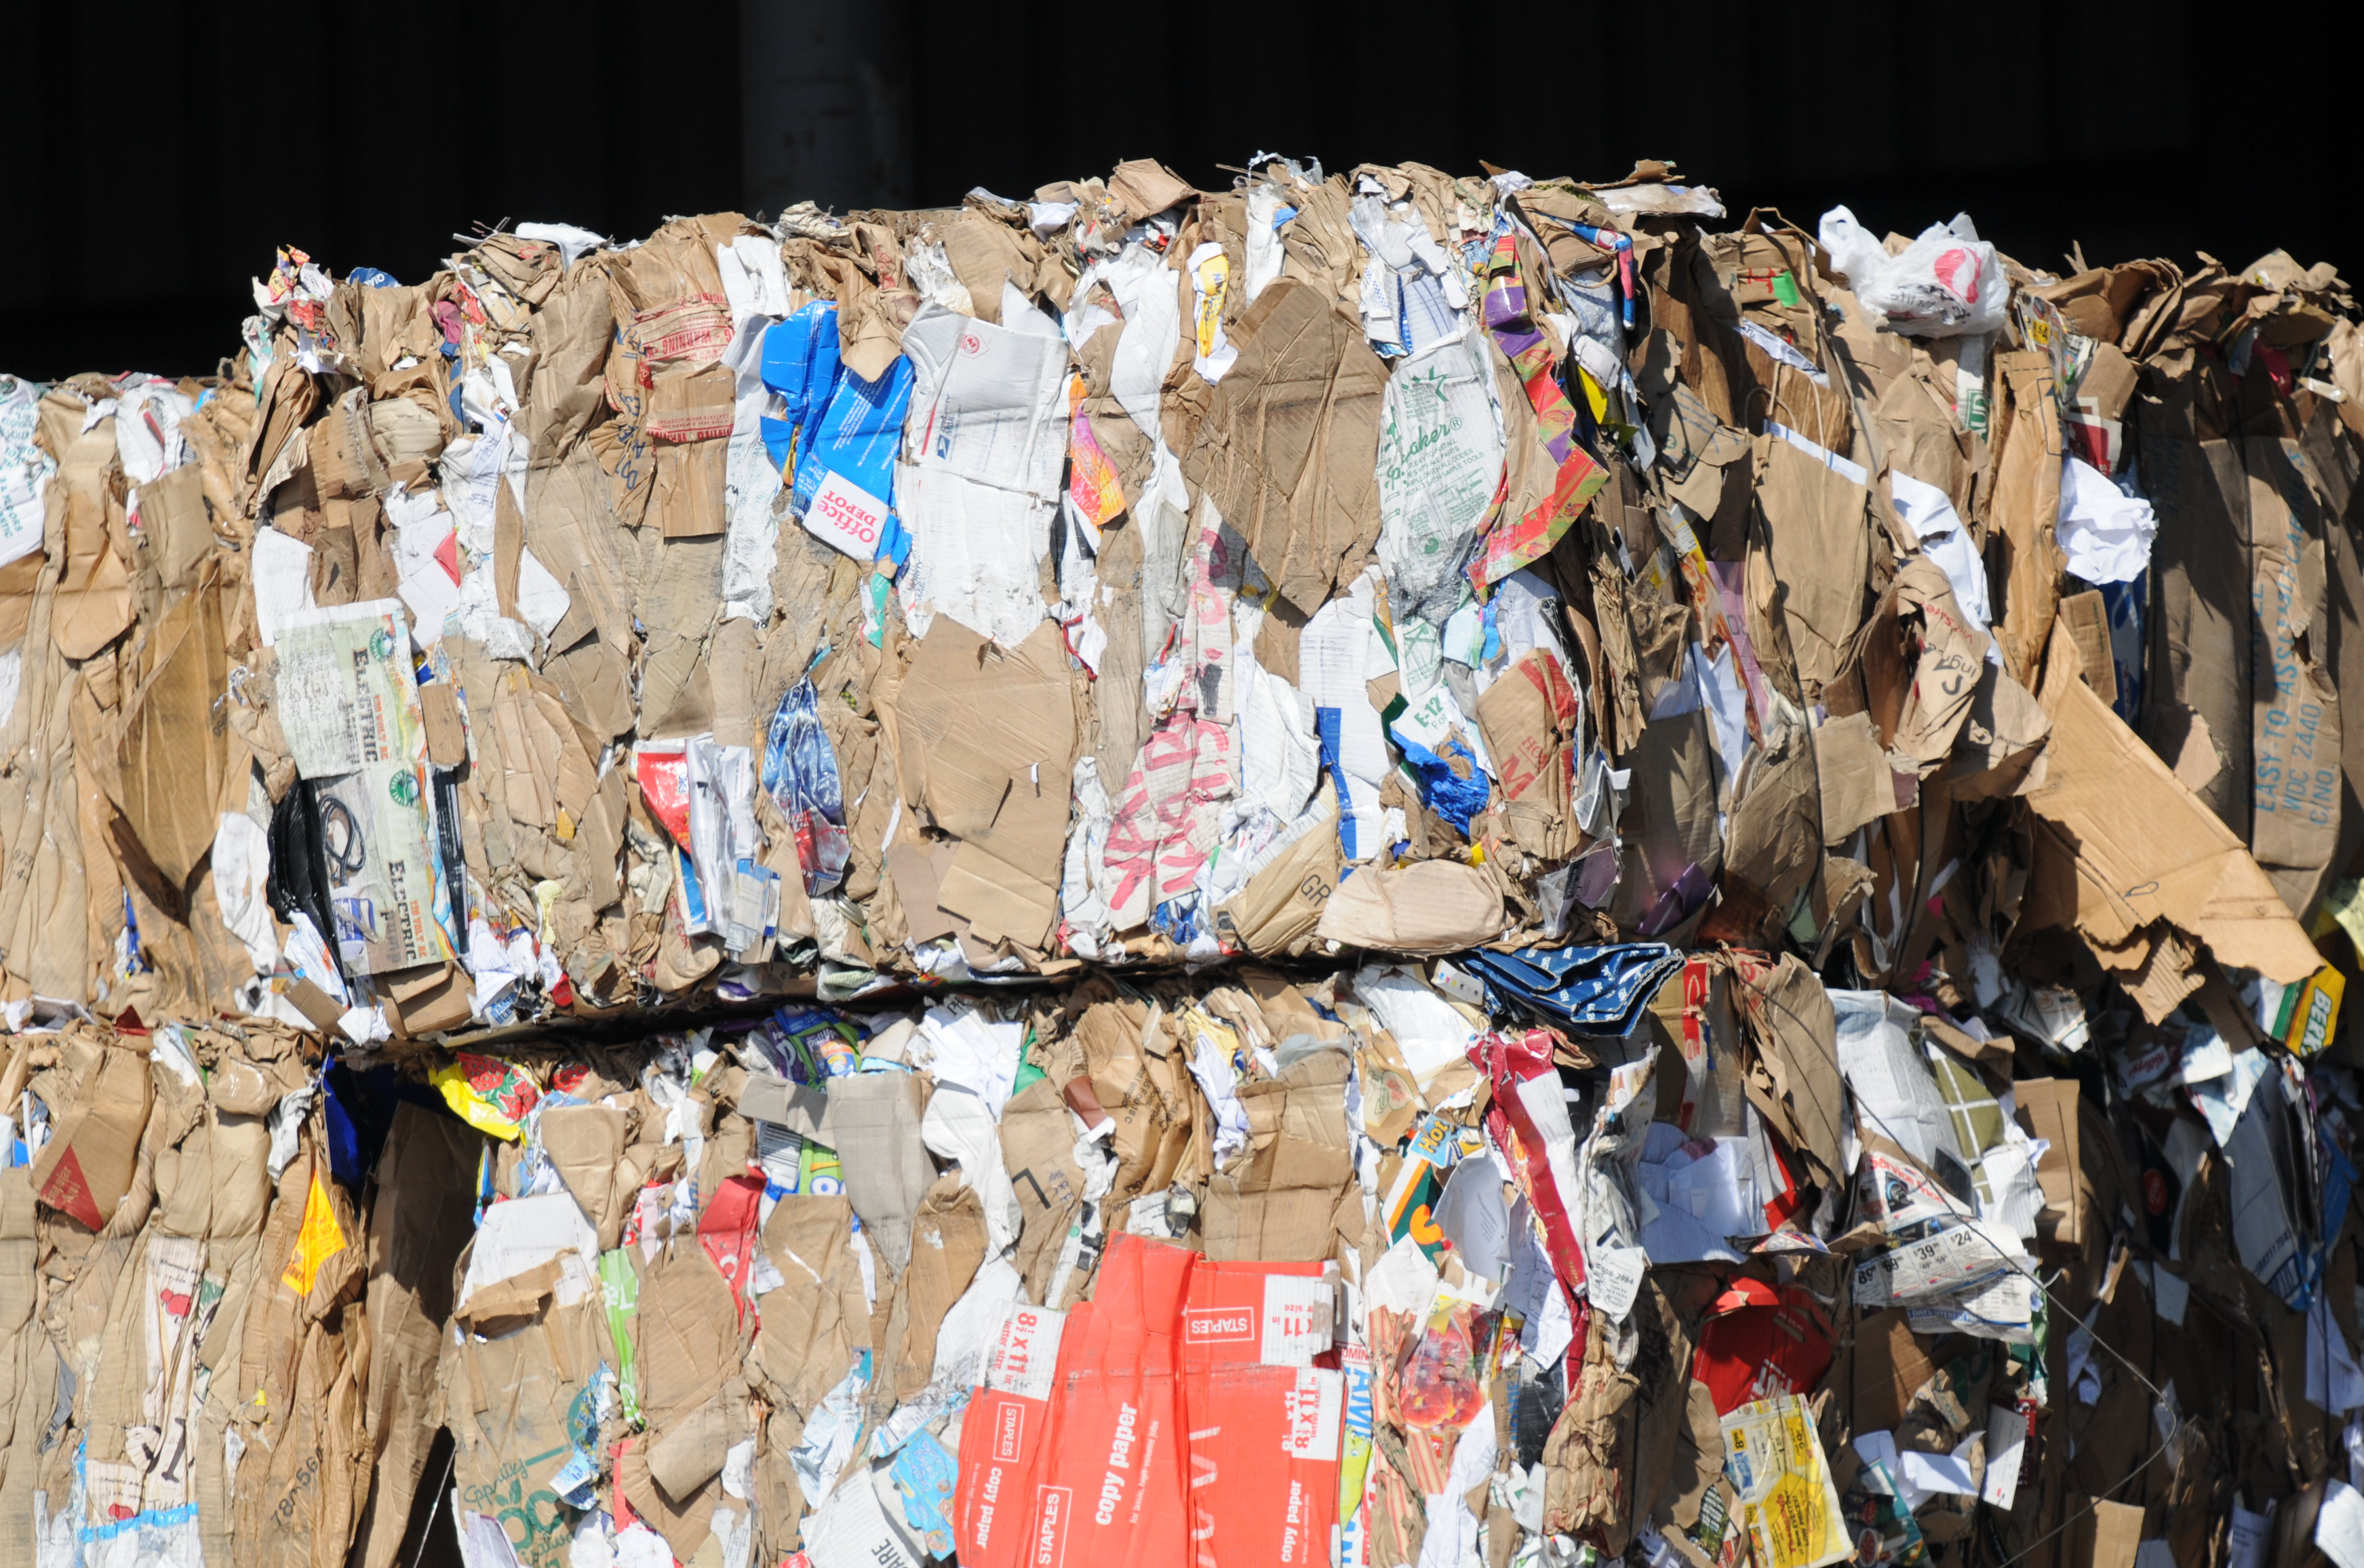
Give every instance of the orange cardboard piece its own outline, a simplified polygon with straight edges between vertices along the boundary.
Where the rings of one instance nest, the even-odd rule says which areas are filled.
[[[1185,1407],[1188,1418],[1189,1525],[1200,1562],[1253,1562],[1295,1566],[1329,1562],[1338,1492],[1344,1405],[1343,1374],[1311,1362],[1331,1356],[1335,1289],[1318,1262],[1272,1264],[1201,1262],[1192,1271],[1182,1319]]]
[[[954,1530],[958,1560],[971,1568],[1015,1568],[1032,1561],[1032,1537],[1029,1531],[1037,1468],[1048,1421],[1066,1314],[1020,1302],[1009,1309],[987,1354],[984,1383],[975,1392],[963,1422],[954,1507]]]
[[[1196,1255],[1180,1247],[1125,1233],[1112,1238],[1100,1266],[1094,1298],[1069,1314],[1062,1338],[1053,1403],[1027,1534],[1031,1554],[1021,1561],[1046,1565],[1127,1564],[1129,1568],[1182,1568],[1189,1560],[1176,1327]]]

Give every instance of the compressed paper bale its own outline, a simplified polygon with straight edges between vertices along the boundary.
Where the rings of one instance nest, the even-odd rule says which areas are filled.
[[[481,235],[429,282],[390,286],[284,255],[222,375],[0,383],[0,1109],[30,1169],[0,1172],[0,1244],[31,1250],[0,1311],[0,1535],[127,1524],[184,1555],[375,1563],[402,1532],[439,1417],[457,1438],[448,1519],[480,1554],[557,1568],[582,1498],[612,1557],[634,1512],[674,1557],[1006,1561],[1206,1506],[1226,1532],[1262,1517],[1277,1477],[1363,1475],[1347,1526],[1390,1561],[1531,1551],[1538,1530],[1704,1562],[1767,1541],[1766,1476],[1723,1462],[1747,1439],[1822,1540],[1840,1506],[1888,1552],[1984,1535],[2023,1553],[2054,1529],[2097,1561],[2244,1549],[2276,1495],[2292,1554],[2341,1523],[2335,1413],[2364,1401],[2332,1154],[2356,1119],[2350,1033],[2358,736],[2343,711],[2364,383],[2349,290],[2328,265],[2129,263],[2048,282],[1956,223],[1883,248],[1836,209],[1815,237],[1652,163],[1598,185],[1368,165],[1326,178],[1277,158],[1206,194],[1148,160],[950,213],[680,218],[633,247],[560,226]],[[1741,1371],[1691,1347],[1698,1304],[1776,1288],[1863,1308]],[[1214,1356],[1282,1400],[1255,1476],[1171,1370]],[[2093,508],[2158,514],[2139,587],[2086,537]],[[2149,1378],[2200,1344],[2176,1384],[2175,1472],[2152,1462]],[[1158,1484],[1123,1515],[1125,1410],[1151,1413]],[[1234,1317],[1182,1283],[1237,1265],[1267,1290]],[[969,1094],[963,1138],[930,1152],[920,1114],[933,1092]],[[1646,1018],[1646,1039],[1566,1036],[1538,1017]],[[2050,1282],[2044,1412],[2033,1410],[2034,1278]],[[1043,1511],[1028,1465],[1048,1452],[1082,1512]],[[1401,491],[1452,437],[1451,504]],[[984,1070],[954,996],[983,1003],[1005,1056]],[[1488,373],[1436,393],[1437,349]]]

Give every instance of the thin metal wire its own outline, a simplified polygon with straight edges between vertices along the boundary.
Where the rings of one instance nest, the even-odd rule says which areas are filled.
[[[411,1568],[418,1568],[421,1562],[452,1471],[456,1453],[456,1438],[452,1449],[447,1451],[445,1467],[442,1477],[432,1495],[429,1515],[422,1526],[418,1548],[414,1554]],[[458,1526],[455,1517],[455,1531]]]
[[[2193,1418],[2178,1416],[2173,1432],[2157,1439],[2146,1456],[2119,1481],[2100,1494],[2050,1531],[2006,1560],[1997,1568],[2011,1568],[2096,1510],[2097,1506],[2140,1476],[2182,1435]],[[2031,1270],[2026,1269],[1981,1233],[1973,1233],[2007,1266],[2028,1280],[2085,1332],[2090,1342],[2106,1350],[2160,1405],[2169,1404],[2168,1397],[2125,1354],[2084,1323],[2065,1300]],[[1903,1147],[1882,1117],[1857,1100],[1857,1107],[1879,1125],[1883,1135]]]
[[[2012,1568],[2047,1542],[2069,1529],[2147,1471],[2183,1434],[2194,1418],[2179,1416],[2173,1432],[2156,1440],[2150,1450],[2121,1480],[2095,1496],[2060,1524],[1997,1566]],[[2024,1276],[2063,1311],[2067,1318],[2083,1327],[2081,1317],[2070,1308],[2070,1305],[2035,1274],[1979,1233],[1979,1238],[2009,1268]],[[2159,1404],[2168,1404],[2167,1395],[2122,1351],[2093,1329],[2084,1329],[2090,1341],[2109,1352]],[[1810,1025],[1771,994],[1769,989],[1748,985],[1749,994],[1772,1005],[1801,1027],[1812,1029]],[[1901,1147],[1906,1147],[1879,1114],[1857,1097],[1857,1109],[1878,1125],[1881,1133]]]
[[[2169,1440],[2161,1440],[2128,1474],[2099,1495],[2052,1529],[1999,1564],[1997,1568],[2011,1568],[2095,1511],[2102,1501],[2108,1500],[2134,1480],[2147,1472],[2151,1463],[2167,1451]],[[2187,1422],[2179,1420],[2177,1434],[2180,1434]]]
[[[2061,1308],[2066,1316],[2082,1326],[2081,1318],[2068,1303],[2035,1273],[1980,1233],[1978,1240],[1988,1246],[2006,1267],[2022,1275]],[[2088,1337],[2115,1358],[2154,1397],[2163,1402],[2168,1397],[2128,1357],[2097,1333],[2087,1328]],[[1750,995],[1778,1009],[1801,1027],[1811,1029],[1812,1025],[1767,990],[1749,985]],[[1879,1114],[1857,1096],[1856,1109],[1877,1125],[1881,1134],[1901,1148],[1909,1148]]]

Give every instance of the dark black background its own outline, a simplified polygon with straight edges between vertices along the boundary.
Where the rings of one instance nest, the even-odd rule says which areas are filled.
[[[1614,178],[1640,156],[1668,158],[1723,193],[1734,216],[1763,204],[1805,224],[1843,200],[1873,230],[1915,230],[1963,209],[2021,262],[2058,271],[2072,240],[2095,262],[2205,251],[2236,267],[2274,247],[2359,269],[2353,93],[2325,13],[2191,4],[1489,6],[1270,0],[1233,6],[1048,1],[852,9],[794,0],[742,16],[765,0],[487,0],[293,7],[239,0],[16,7],[0,219],[0,369],[47,378],[84,370],[206,374],[235,344],[248,286],[286,241],[340,272],[367,263],[415,282],[473,225],[541,218],[637,236],[671,213],[778,206],[786,182],[837,207],[948,204],[977,184],[1009,196],[1149,155],[1205,187],[1260,149],[1319,157],[1331,168],[1409,159],[1473,174],[1481,159],[1539,175]],[[797,139],[805,161],[762,190],[760,138]],[[795,75],[816,60],[853,84],[859,113]]]

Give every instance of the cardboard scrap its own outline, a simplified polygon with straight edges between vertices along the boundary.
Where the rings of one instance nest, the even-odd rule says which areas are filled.
[[[1323,906],[1316,935],[1340,946],[1379,948],[1418,954],[1449,952],[1484,944],[1502,930],[1504,916],[1499,887],[1478,868],[1440,861],[1422,861],[1399,868],[1366,868],[1344,880]]]
[[[2286,984],[2305,979],[2321,964],[2313,946],[2248,850],[2080,679],[2048,677],[2040,693],[2052,724],[2048,782],[2030,797],[2030,805],[2075,873],[2074,921],[2098,949],[2115,954],[2151,923],[2162,921],[2211,948],[2222,961],[2258,970]]]

